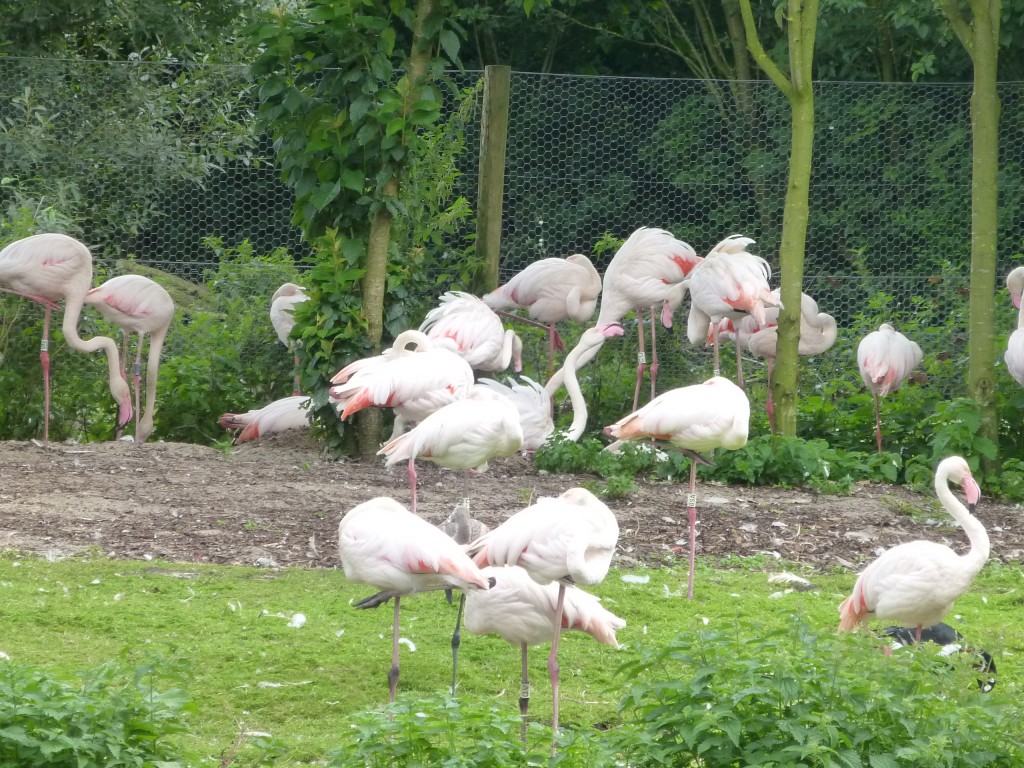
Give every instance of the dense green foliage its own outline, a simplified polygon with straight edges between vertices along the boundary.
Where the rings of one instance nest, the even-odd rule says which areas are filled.
[[[121,662],[110,662],[82,675],[79,680],[68,680],[21,662],[0,659],[0,764],[25,768],[180,768],[184,765],[168,737],[186,732],[184,715],[188,708],[181,663],[161,657],[141,664],[132,671]]]

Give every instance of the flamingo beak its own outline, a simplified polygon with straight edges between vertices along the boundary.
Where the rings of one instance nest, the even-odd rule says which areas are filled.
[[[971,476],[967,476],[962,483],[962,487],[964,491],[968,509],[972,515],[980,499],[981,493],[980,488],[976,481]]]

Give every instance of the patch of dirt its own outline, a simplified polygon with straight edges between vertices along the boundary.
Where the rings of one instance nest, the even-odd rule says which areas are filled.
[[[91,552],[127,559],[160,558],[172,561],[319,567],[337,567],[337,525],[345,511],[370,498],[387,494],[408,505],[409,493],[405,467],[385,470],[381,461],[329,460],[305,433],[285,433],[238,447],[229,457],[212,448],[186,444],[110,442],[79,445],[0,442],[0,549],[61,556]],[[965,551],[966,537],[932,497],[892,486],[860,485],[851,496],[824,496],[810,491],[698,484],[698,557],[766,555],[819,568],[858,567],[882,549],[911,539],[928,538]],[[442,522],[465,492],[471,500],[472,514],[490,526],[496,525],[540,495],[557,495],[572,486],[597,482],[599,478],[538,473],[531,459],[519,456],[493,462],[488,472],[468,477],[419,461],[419,512],[431,522]],[[620,565],[657,565],[686,557],[685,486],[639,481],[639,491],[628,499],[609,501],[620,522]],[[1018,560],[1024,551],[1024,525],[1019,507],[983,499],[976,513],[991,534],[993,559]]]

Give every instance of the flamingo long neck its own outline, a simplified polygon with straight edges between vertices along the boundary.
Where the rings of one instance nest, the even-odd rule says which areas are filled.
[[[588,416],[587,404],[580,388],[576,374],[578,362],[583,355],[584,348],[579,345],[566,357],[563,368],[564,374],[564,384],[569,395],[573,410],[573,419],[568,432],[569,439],[575,442],[581,437],[585,429]]]
[[[112,395],[119,405],[119,424],[126,424],[132,415],[130,390],[121,375],[119,355],[117,345],[112,338],[101,336],[96,336],[88,340],[83,340],[78,333],[77,326],[84,303],[84,296],[66,297],[62,323],[62,331],[68,345],[75,350],[91,353],[103,348],[106,353],[108,369],[108,385]]]
[[[962,561],[976,572],[980,570],[990,556],[990,541],[984,525],[976,518],[968,510],[950,489],[948,481],[948,473],[940,473],[935,480],[935,488],[936,494],[945,510],[959,523],[967,535],[971,545],[969,552],[962,556]]]

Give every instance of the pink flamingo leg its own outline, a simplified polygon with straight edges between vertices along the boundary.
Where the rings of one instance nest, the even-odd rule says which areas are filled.
[[[774,409],[772,375],[773,373],[773,358],[768,358],[766,363],[767,371],[767,384],[768,388],[767,395],[766,408],[769,419],[771,432],[775,433]]]
[[[639,400],[639,393],[643,376],[646,369],[646,360],[644,336],[643,323],[643,311],[639,310],[636,314],[638,323],[638,354],[637,377],[633,405],[633,411],[637,411]]]
[[[547,665],[552,687],[552,699],[553,719],[552,732],[553,736],[552,747],[552,754],[555,754],[559,717],[559,667],[557,656],[558,644],[561,632],[565,594],[565,585],[560,582],[554,621],[554,633]]]
[[[417,507],[417,494],[416,490],[417,482],[417,475],[414,463],[414,458],[410,457],[408,465],[408,476],[410,485],[411,499],[411,510],[415,515]]]
[[[44,310],[44,320],[43,337],[40,348],[40,360],[43,373],[44,383],[44,443],[48,444],[48,428],[50,409],[50,363],[48,351],[49,331],[51,308],[47,305]]]
[[[525,642],[521,644],[521,662],[522,666],[521,687],[521,691],[519,701],[521,716],[521,738],[524,748],[527,746],[527,740],[528,710],[530,694],[528,671],[528,646]]]
[[[737,379],[737,385],[745,391],[742,361],[741,347],[736,338],[734,340],[736,351]]]
[[[141,361],[143,345],[143,334],[139,334],[138,344],[135,362],[133,366],[133,373],[132,382],[134,398],[135,411],[134,415],[135,423],[135,435],[139,435],[139,424],[141,409],[140,397],[142,380],[141,373]]]
[[[718,327],[717,323],[712,323],[713,355],[713,376],[720,376],[719,349]]]
[[[690,479],[689,491],[687,499],[687,503],[689,524],[689,563],[688,586],[687,596],[689,600],[693,600],[693,590],[695,570],[695,537],[696,515],[696,496],[695,489],[697,460],[691,458]]]
[[[879,398],[877,394],[873,394],[874,406],[874,411],[876,423],[876,434],[877,452],[882,453],[882,435],[880,423]]]
[[[389,690],[389,704],[395,701],[399,676],[399,630],[400,596],[396,595],[394,601],[393,643],[392,666],[388,672]]]
[[[298,370],[300,363],[300,359],[297,353],[294,357],[294,364],[296,368],[293,381],[293,396],[297,396],[301,394],[301,375]]]
[[[650,321],[652,337],[652,360],[650,370],[650,383],[651,399],[653,400],[656,395],[656,381],[659,369],[659,361],[657,352],[656,337],[656,314],[653,306],[650,311],[651,315]]]

